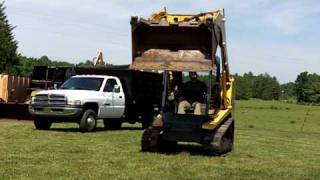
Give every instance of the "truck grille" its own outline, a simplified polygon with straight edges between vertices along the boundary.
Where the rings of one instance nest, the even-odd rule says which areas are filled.
[[[63,95],[50,94],[48,95],[36,95],[34,100],[34,104],[37,105],[65,105],[67,104],[67,100],[65,96]]]

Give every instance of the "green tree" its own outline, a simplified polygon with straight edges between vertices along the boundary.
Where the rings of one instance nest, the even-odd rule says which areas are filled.
[[[291,99],[296,97],[296,84],[294,82],[290,82],[288,83],[287,83],[280,85],[281,97],[281,99]]]
[[[237,74],[234,75],[236,87],[236,99],[244,99],[255,98],[267,100],[278,100],[280,96],[280,85],[276,77],[272,77],[268,74],[267,73],[256,76],[249,72],[250,73],[246,73],[242,76]]]
[[[43,56],[38,59],[36,58],[32,58],[20,55],[18,55],[19,60],[19,64],[18,68],[19,72],[19,75],[29,77],[31,76],[34,66],[55,66],[59,67],[64,66],[74,66],[74,64],[64,61],[54,61],[50,59],[46,56]]]
[[[297,77],[296,82],[295,80],[296,89],[296,93],[298,102],[308,102],[307,96],[306,96],[305,92],[307,88],[308,84],[307,86],[308,80],[308,72],[304,72],[300,73]]]
[[[13,74],[17,74],[19,73],[17,67],[19,63],[19,61],[17,57],[17,41],[15,41],[12,32],[14,28],[8,21],[5,13],[5,9],[4,2],[0,2],[0,73],[4,72],[6,73]]]
[[[246,74],[243,76],[241,76],[237,74],[236,73],[233,77],[235,78],[236,88],[236,99],[242,100],[241,99],[245,100],[248,100],[252,95],[252,86],[250,80]]]
[[[19,67],[18,65],[19,73],[20,75],[26,77],[30,77],[32,73],[33,69],[34,65],[35,66],[37,59],[35,58],[30,58],[23,56],[20,54],[18,55],[19,61]]]
[[[92,61],[88,60],[87,60],[84,62],[79,63],[75,66],[84,67],[94,67],[94,63]]]
[[[316,74],[308,74],[308,72],[303,72],[298,75],[296,80],[295,82],[296,86],[296,90],[297,98],[298,102],[319,103],[320,103],[320,76]]]

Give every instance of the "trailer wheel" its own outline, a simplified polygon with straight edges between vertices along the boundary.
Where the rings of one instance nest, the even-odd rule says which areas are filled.
[[[95,111],[91,110],[92,109],[88,109],[86,110],[85,110],[80,121],[80,123],[79,127],[81,132],[91,132],[95,130],[97,124],[96,115]]]
[[[37,130],[49,130],[52,124],[52,121],[50,119],[44,118],[35,118],[34,120],[34,124]]]
[[[110,118],[106,118],[104,119],[103,120],[105,129],[114,130],[120,129],[122,125],[122,119],[118,119],[114,118],[115,119]]]

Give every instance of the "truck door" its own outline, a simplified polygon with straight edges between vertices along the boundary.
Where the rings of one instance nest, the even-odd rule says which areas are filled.
[[[110,83],[109,79],[108,79],[103,90],[103,94],[105,99],[104,98],[104,103],[101,109],[101,114],[99,115],[103,118],[112,118],[114,116],[113,105],[113,93],[111,89],[112,87],[111,81]]]
[[[116,83],[113,88],[113,104],[115,115],[116,113],[118,117],[122,117],[124,115],[125,109],[125,96],[123,88],[119,79],[110,79],[112,80]]]
[[[115,79],[113,78],[111,78],[107,80],[104,88],[104,94],[106,98],[106,100],[102,112],[101,116],[104,118],[118,118],[122,117],[125,107],[124,94],[119,82]]]

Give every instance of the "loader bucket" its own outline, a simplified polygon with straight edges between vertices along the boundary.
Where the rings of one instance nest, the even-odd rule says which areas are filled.
[[[176,24],[178,25],[170,24],[153,24],[148,21],[140,20],[138,23],[136,19],[133,18],[131,22],[132,26],[132,37],[133,59],[134,62],[135,58],[141,56],[145,52],[151,49],[162,49],[169,50],[173,52],[181,50],[198,50],[204,55],[205,59],[212,59],[213,55],[212,48],[212,44],[213,34],[207,24],[189,25],[191,24]]]
[[[161,14],[161,17],[146,20],[135,17],[131,17],[132,35],[132,69],[141,70],[193,71],[211,71],[213,68],[213,59],[215,58],[218,45],[221,38],[219,28],[221,24],[218,23],[217,19],[222,17],[219,13],[194,15],[193,16],[187,15]],[[209,16],[214,17],[213,19],[208,19]]]

